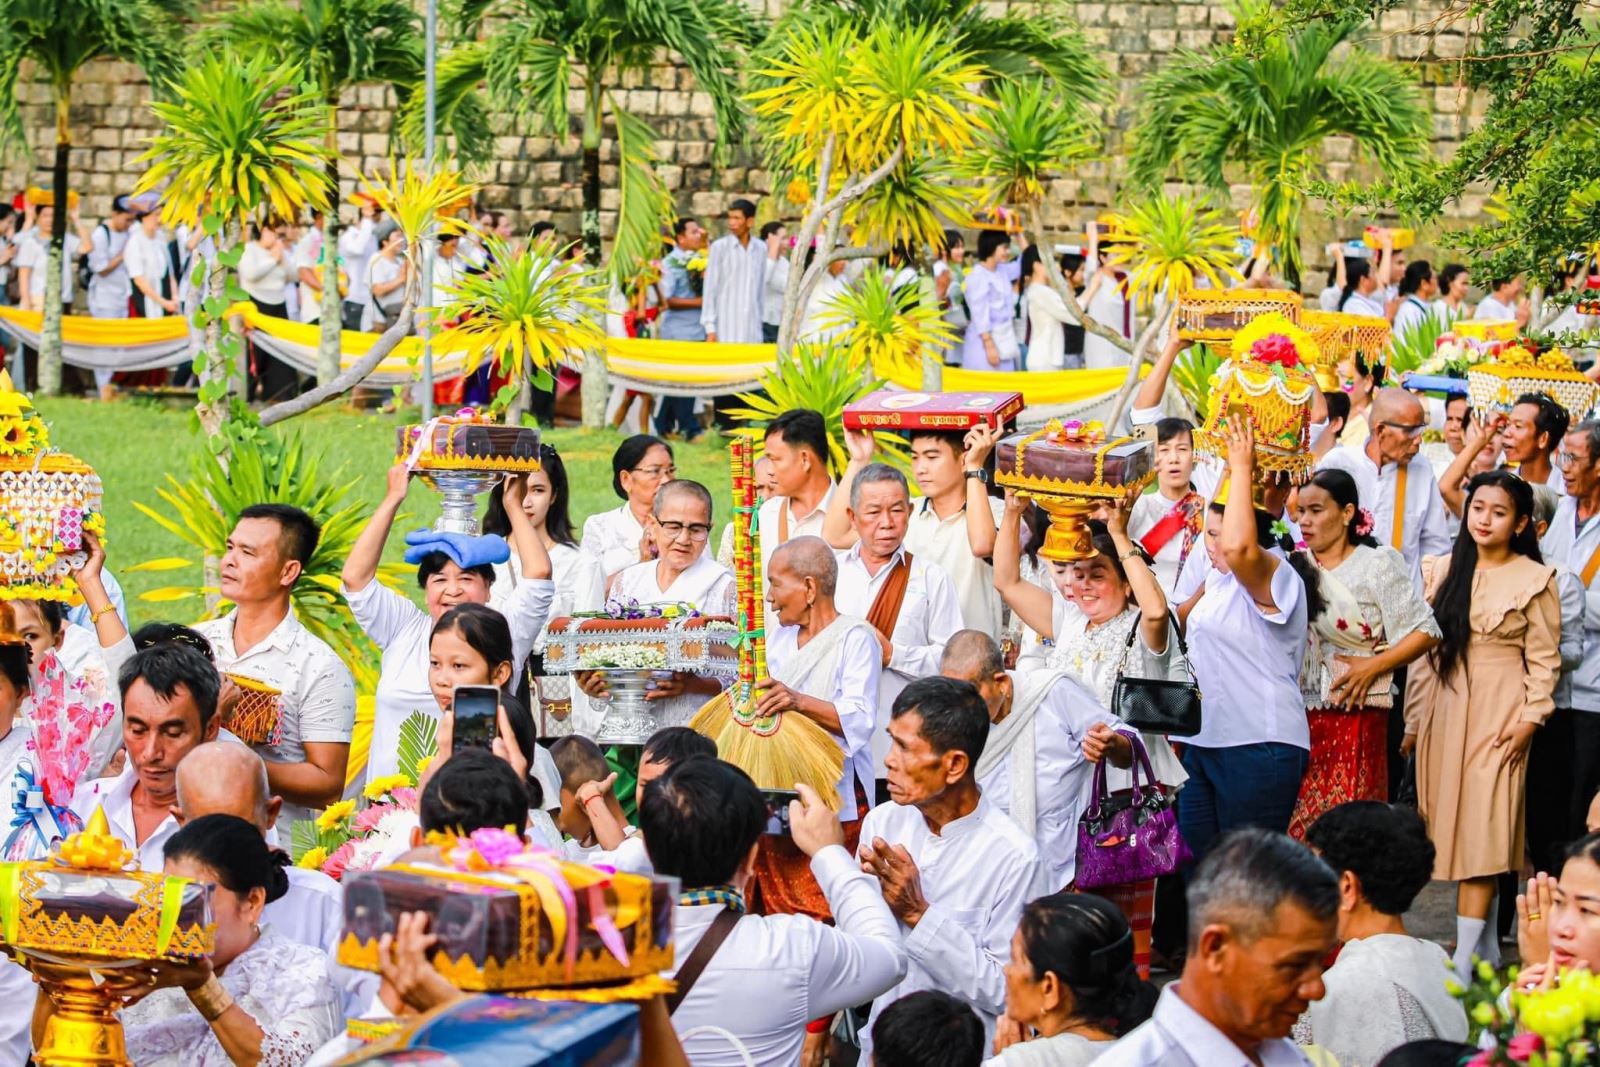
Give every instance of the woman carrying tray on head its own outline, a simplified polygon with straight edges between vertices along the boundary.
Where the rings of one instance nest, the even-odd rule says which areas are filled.
[[[407,556],[417,562],[419,583],[425,592],[426,611],[420,610],[405,597],[375,581],[384,546],[409,487],[410,470],[402,463],[389,470],[387,493],[353,547],[342,571],[342,589],[357,621],[382,651],[372,741],[367,767],[368,780],[397,773],[400,724],[416,712],[436,720],[440,713],[429,682],[429,645],[433,625],[448,609],[462,603],[488,604],[494,578],[493,563],[504,560],[506,549],[500,539],[444,535],[413,547]],[[507,479],[502,491],[522,578],[506,605],[516,665],[522,664],[545,626],[554,594],[550,558],[523,505],[528,479],[518,476]]]
[[[562,459],[553,446],[540,445],[540,470],[530,473],[522,507],[550,558],[555,591],[548,617],[555,618],[601,609],[605,598],[605,576],[600,561],[580,550],[571,526],[569,480]],[[598,717],[590,713],[589,703],[565,675],[546,675],[542,664],[548,628],[541,632],[524,667],[510,689],[533,713],[536,731],[541,738],[562,736],[576,732],[592,735],[599,726]],[[508,615],[522,568],[514,545],[508,562],[494,565],[495,581],[488,605]],[[481,524],[485,533],[510,538],[513,531],[501,496],[492,495]]]
[[[1020,524],[1027,501],[1008,490],[1004,516],[995,542],[994,568],[996,588],[1015,615],[1044,638],[1054,641],[1047,667],[1072,673],[1108,710],[1119,670],[1131,677],[1175,678],[1183,673],[1168,602],[1142,550],[1128,537],[1129,499],[1111,506],[1106,524],[1090,523],[1096,555],[1074,563],[1050,562],[1060,598],[1023,579],[1020,572]],[[1148,969],[1155,896],[1154,879],[1122,886],[1104,887],[1095,890],[1121,907],[1134,931],[1136,960],[1143,971]],[[1141,733],[1156,778],[1171,793],[1186,781],[1187,775],[1164,735]],[[1114,791],[1132,788],[1131,771],[1108,766],[1108,786]]]
[[[712,498],[704,486],[689,480],[669,481],[656,490],[649,529],[656,551],[656,560],[637,563],[617,573],[610,581],[610,599],[641,604],[688,604],[706,615],[735,616],[735,576],[704,551],[713,526]],[[680,671],[657,682],[647,698],[660,703],[657,709],[658,727],[684,725],[712,697],[719,693],[731,678],[704,677]],[[603,676],[592,672],[579,672],[576,676],[584,694],[602,700],[607,692]]]

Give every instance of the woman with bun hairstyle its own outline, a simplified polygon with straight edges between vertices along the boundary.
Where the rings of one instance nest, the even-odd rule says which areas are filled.
[[[1133,932],[1118,907],[1096,895],[1060,892],[1027,903],[1011,945],[1011,957],[1005,968],[1006,1010],[997,1027],[997,1053],[984,1067],[1079,1067],[1091,1063],[1121,1037],[1150,1018],[1158,995],[1156,989],[1139,978],[1134,962]]]
[[[1520,869],[1525,856],[1526,758],[1534,733],[1554,710],[1553,692],[1559,671],[1560,606],[1554,569],[1543,563],[1533,521],[1534,495],[1527,481],[1507,471],[1488,471],[1469,482],[1462,528],[1450,557],[1422,558],[1423,585],[1442,635],[1440,643],[1415,665],[1408,678],[1402,753],[1415,752],[1418,802],[1437,853],[1432,877],[1457,882],[1457,948],[1452,962],[1465,979],[1475,954],[1498,966],[1499,944],[1491,910],[1500,873]]]
[[[649,434],[637,434],[625,440],[613,454],[613,491],[624,503],[616,509],[589,516],[584,523],[581,540],[581,550],[600,562],[606,579],[629,566],[654,559],[654,543],[649,533],[655,494],[660,487],[677,476],[671,445]]]
[[[1302,840],[1308,827],[1326,810],[1353,800],[1386,800],[1388,718],[1393,705],[1393,674],[1437,645],[1440,634],[1431,609],[1412,584],[1409,568],[1398,551],[1375,540],[1372,514],[1360,507],[1355,479],[1344,470],[1326,469],[1316,472],[1297,493],[1299,529],[1311,560],[1316,564],[1324,610],[1310,622],[1309,651],[1299,679],[1310,731],[1310,760],[1288,833]]]
[[[287,940],[269,927],[259,925],[264,907],[287,892],[287,855],[267,847],[258,828],[233,815],[213,814],[189,822],[165,844],[165,872],[212,886],[211,912],[216,925],[214,952],[192,964],[152,963],[117,973],[119,982],[147,982],[122,995],[131,1003],[121,1012],[129,1057],[137,1067],[231,1067],[235,1064],[259,1064],[265,1067],[295,1067],[343,1029],[342,997],[329,975],[329,959],[323,951]],[[53,1009],[48,997],[39,995],[33,1033],[36,1044]]]

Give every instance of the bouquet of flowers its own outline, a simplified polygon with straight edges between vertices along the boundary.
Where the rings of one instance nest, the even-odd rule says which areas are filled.
[[[572,618],[589,619],[640,620],[662,618],[670,619],[683,618],[688,619],[699,618],[702,614],[694,605],[683,602],[640,604],[635,597],[624,598],[614,597],[607,600],[601,611],[573,613]]]
[[[1556,984],[1523,992],[1515,987],[1519,969],[1512,967],[1503,978],[1486,962],[1478,961],[1471,983],[1465,989],[1452,980],[1451,991],[1465,1003],[1470,1026],[1469,1041],[1490,1046],[1467,1062],[1470,1067],[1573,1067],[1600,1062],[1600,978],[1590,973],[1564,971]]]
[[[1432,355],[1418,366],[1416,373],[1427,376],[1440,376],[1464,379],[1469,369],[1490,358],[1486,351],[1480,347],[1449,335],[1440,337]]]
[[[298,867],[318,870],[339,881],[346,872],[370,870],[397,843],[408,836],[415,825],[419,799],[415,779],[406,773],[373,779],[365,788],[360,800],[344,800],[329,806],[312,822],[294,824],[292,845],[294,861]]]
[[[94,757],[93,739],[115,718],[116,705],[94,678],[68,675],[53,651],[43,656],[33,686],[26,716],[33,733],[28,742],[29,756],[22,760],[9,789],[13,822],[3,850],[5,860],[43,859],[55,840],[84,828],[69,806],[76,785],[86,774]]]

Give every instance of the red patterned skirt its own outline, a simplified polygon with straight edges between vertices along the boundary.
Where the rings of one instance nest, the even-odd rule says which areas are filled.
[[[1148,880],[1112,886],[1104,886],[1089,890],[1072,890],[1099,896],[1115,905],[1128,921],[1132,932],[1135,964],[1141,979],[1148,980],[1150,968],[1151,936],[1155,906],[1156,880]]]
[[[1352,800],[1387,800],[1387,734],[1389,713],[1387,709],[1362,707],[1352,710],[1318,708],[1307,711],[1311,744],[1309,762],[1288,833],[1297,840],[1303,840],[1307,829],[1327,810]]]
[[[796,845],[789,835],[763,835],[759,838],[752,879],[746,893],[751,913],[760,915],[802,914],[830,924],[834,920],[825,898],[810,869],[810,860]],[[862,786],[856,785],[858,818],[842,823],[846,849],[853,858],[857,856],[862,822],[868,808]]]

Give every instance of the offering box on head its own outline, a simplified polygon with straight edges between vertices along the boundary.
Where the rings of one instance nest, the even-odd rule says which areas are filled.
[[[1302,308],[1299,294],[1286,290],[1231,289],[1225,290],[1195,289],[1180,295],[1176,314],[1179,336],[1184,340],[1208,343],[1225,356],[1232,336],[1259,316],[1278,313],[1294,323],[1299,323]]]
[[[494,489],[505,476],[540,470],[540,436],[535,428],[499,424],[467,407],[454,416],[440,416],[424,424],[404,426],[397,430],[397,459],[411,468],[416,477],[442,495],[441,516],[435,523],[434,530],[475,536],[479,534],[476,495]]]
[[[1509,414],[1520,396],[1527,394],[1545,394],[1564,408],[1573,424],[1587,418],[1600,396],[1600,386],[1576,369],[1571,359],[1559,349],[1553,348],[1536,354],[1521,344],[1501,347],[1494,360],[1473,365],[1467,372],[1468,393],[1474,410]]]
[[[638,1008],[629,1004],[588,1004],[565,1001],[546,1001],[484,995],[457,1001],[413,1020],[388,1037],[350,1055],[342,1064],[413,1063],[423,1062],[476,1067],[618,1067],[639,1062]]]
[[[209,888],[192,880],[134,871],[74,868],[53,857],[49,860],[0,863],[0,936],[7,948],[25,953],[39,952],[78,963],[148,960],[190,961],[213,951]]]
[[[533,853],[485,870],[461,870],[452,865],[416,862],[347,875],[344,884],[345,927],[337,962],[361,970],[377,972],[379,939],[395,932],[401,914],[421,911],[429,916],[429,932],[440,938],[430,958],[435,968],[460,990],[493,991],[586,986],[625,982],[670,968],[673,964],[672,913],[678,892],[676,880],[602,871],[562,861],[554,853]]]
[[[1153,478],[1154,445],[1150,441],[1126,437],[1107,439],[1099,423],[1052,422],[1042,430],[1008,436],[996,445],[995,483],[1016,490],[1034,499],[1050,516],[1051,522],[1039,554],[1047,559],[1064,562],[1091,558],[1095,553],[1087,521],[1101,502],[1119,499],[1134,488],[1141,488]]]
[[[964,432],[979,425],[1000,429],[1024,409],[1022,393],[941,392],[937,393],[879,390],[844,408],[842,421],[845,428],[855,430]]]

